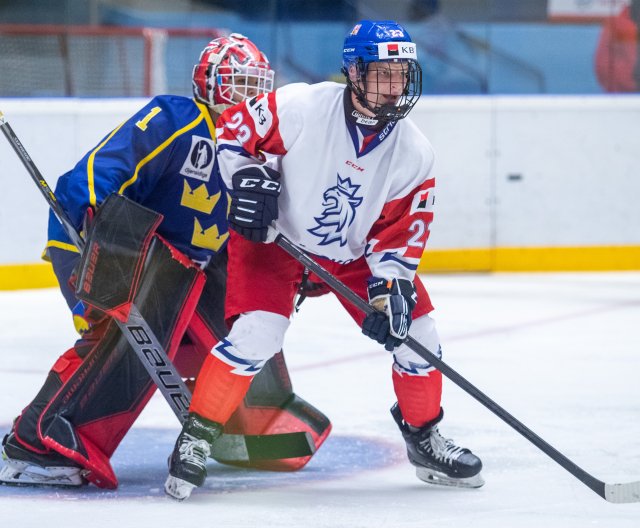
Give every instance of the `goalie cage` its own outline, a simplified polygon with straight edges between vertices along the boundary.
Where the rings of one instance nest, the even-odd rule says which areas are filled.
[[[209,40],[225,35],[228,31],[217,29],[167,29],[161,28],[9,24],[0,24],[0,96],[7,97],[47,97],[66,96],[89,97],[145,97],[167,93],[189,96],[191,92],[191,72],[200,52]]]

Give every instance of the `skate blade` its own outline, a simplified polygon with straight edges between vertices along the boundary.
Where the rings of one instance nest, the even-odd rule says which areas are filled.
[[[183,501],[188,498],[189,498],[192,492],[197,486],[179,478],[169,475],[165,483],[165,493],[174,499],[179,501]]]
[[[14,460],[7,460],[5,466],[0,469],[0,483],[5,485],[20,486],[41,486],[64,487],[79,487],[85,484],[80,468],[72,467],[47,467],[45,468],[20,461]]]
[[[464,488],[478,488],[484,485],[485,482],[480,474],[465,478],[456,478],[450,477],[440,472],[426,468],[420,467],[416,467],[416,474],[419,479],[427,483],[435,485]]]

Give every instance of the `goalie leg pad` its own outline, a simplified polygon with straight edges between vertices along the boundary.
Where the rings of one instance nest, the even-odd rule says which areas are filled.
[[[34,399],[22,412],[15,422],[12,432],[15,436],[15,440],[26,449],[39,454],[46,454],[51,451],[41,442],[38,423],[43,411],[62,386],[76,371],[82,362],[83,358],[97,341],[101,335],[103,328],[96,328],[86,338],[78,340],[75,346],[60,356],[53,366],[40,390]]]
[[[44,445],[75,461],[88,470],[87,478],[100,487],[113,488],[117,486],[117,480],[109,462],[111,456],[156,389],[155,385],[114,322],[109,320],[104,336],[92,349],[75,373],[63,386],[45,409],[39,421],[40,435]],[[186,259],[167,243],[156,237],[151,244],[143,273],[134,302],[166,351],[170,359],[174,357],[181,339],[193,314],[204,283],[204,274]],[[168,299],[160,304],[158,299]]]
[[[93,327],[86,337],[77,341],[75,346],[60,356],[50,371],[44,384],[32,402],[26,407],[15,421],[11,432],[5,437],[3,455],[5,466],[2,470],[0,480],[6,484],[25,485],[45,485],[76,486],[86,482],[81,476],[81,468],[72,461],[51,449],[42,442],[39,422],[44,410],[66,381],[75,373],[82,363],[83,359],[103,334],[104,325]]]
[[[110,194],[100,207],[90,227],[85,248],[81,256],[76,291],[77,298],[126,323],[132,302],[138,289],[140,279],[151,240],[163,216],[117,194]]]

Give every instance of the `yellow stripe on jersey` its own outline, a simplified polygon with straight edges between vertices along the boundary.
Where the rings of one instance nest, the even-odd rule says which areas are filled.
[[[72,244],[62,242],[54,240],[49,240],[46,245],[45,248],[50,248],[52,247],[72,252],[77,253],[79,253],[79,250]]]
[[[96,200],[94,178],[94,160],[97,153],[118,131],[125,123],[123,122],[108,135],[103,142],[98,145],[91,153],[88,159],[87,172],[88,183],[89,201],[90,205],[94,207],[97,205]]]
[[[135,169],[133,176],[122,185],[118,191],[118,194],[122,194],[126,188],[132,185],[137,180],[139,171],[150,161],[154,158],[168,146],[178,137],[183,134],[199,125],[205,117],[202,114],[190,123],[177,131],[155,149],[138,163]]]
[[[212,139],[216,142],[216,128],[213,122],[211,114],[207,106],[199,102],[195,101],[196,104],[204,117],[208,127]]]

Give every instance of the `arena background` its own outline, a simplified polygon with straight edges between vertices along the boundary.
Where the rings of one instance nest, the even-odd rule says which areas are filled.
[[[425,74],[424,95],[411,115],[436,149],[437,211],[420,272],[433,301],[446,362],[578,465],[607,483],[630,482],[640,478],[639,362],[640,268],[639,94],[605,92],[595,76],[595,54],[604,26],[628,4],[628,0],[20,0],[0,0],[0,108],[51,185],[111,129],[157,93],[190,94],[190,71],[199,52],[210,38],[232,31],[245,33],[270,55],[279,83],[339,80],[342,38],[359,18],[395,18],[407,26],[418,47]],[[173,502],[163,494],[167,458],[180,427],[162,396],[155,394],[112,460],[121,485],[111,492],[90,486],[71,490],[0,487],[2,526],[30,527],[196,526],[312,528],[460,528],[585,528],[637,528],[639,504],[612,504],[603,500],[452,383],[445,379],[443,434],[472,449],[483,459],[486,485],[477,491],[430,487],[416,479],[388,410],[394,399],[388,353],[362,334],[331,295],[308,300],[294,318],[283,347],[296,392],[331,417],[333,433],[303,472],[277,473],[225,467],[210,461],[207,483],[186,503]],[[46,240],[47,205],[4,138],[0,138],[0,291],[0,314],[0,438],[41,386],[51,364],[78,337],[49,265],[39,259]]]
[[[567,0],[512,2],[504,0],[403,0],[390,4],[379,1],[304,2],[288,0],[255,1],[29,0],[0,3],[0,108],[53,188],[58,176],[73,166],[78,158],[151,96],[160,93],[190,94],[190,71],[200,49],[211,38],[234,30],[248,35],[266,51],[276,71],[278,84],[340,80],[341,41],[353,21],[362,17],[395,18],[406,25],[417,44],[425,73],[424,96],[411,116],[433,143],[436,151],[437,213],[421,271],[640,270],[640,209],[630,197],[639,194],[637,125],[640,118],[640,98],[637,94],[605,94],[595,75],[594,56],[604,22],[627,4],[624,0],[583,2]],[[4,191],[0,196],[0,289],[48,286],[55,284],[50,268],[39,260],[45,237],[47,208],[7,143],[0,142]]]

